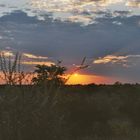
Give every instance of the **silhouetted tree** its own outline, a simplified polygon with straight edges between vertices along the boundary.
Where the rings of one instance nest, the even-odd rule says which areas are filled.
[[[64,72],[65,74],[66,68],[61,66],[60,66],[59,62],[57,65],[53,64],[51,66],[41,65],[37,65],[35,70],[34,72],[38,75],[32,79],[32,82],[37,85],[42,85],[49,86],[51,85],[56,86],[60,86],[64,84],[66,82],[64,82],[65,80],[63,76]]]

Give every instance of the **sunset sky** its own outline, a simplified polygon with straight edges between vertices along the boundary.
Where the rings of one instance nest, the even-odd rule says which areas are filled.
[[[11,0],[0,0],[0,49],[8,56],[13,56],[16,51],[23,53],[23,59],[22,63],[26,70],[33,70],[33,67],[38,64],[44,64],[48,65],[53,64],[58,60],[63,60],[63,65],[71,69],[80,64],[83,58],[86,56],[86,64],[90,65],[89,68],[83,70],[73,75],[68,83],[72,84],[103,83],[114,83],[115,81],[128,82],[133,83],[140,82],[140,0]]]

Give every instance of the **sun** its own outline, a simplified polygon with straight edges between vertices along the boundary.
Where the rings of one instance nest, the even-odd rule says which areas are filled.
[[[78,73],[75,73],[74,76],[77,77],[78,77]]]

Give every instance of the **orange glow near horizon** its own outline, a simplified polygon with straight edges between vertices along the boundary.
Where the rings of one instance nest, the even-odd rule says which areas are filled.
[[[81,84],[83,85],[95,83],[96,84],[112,84],[116,82],[116,81],[125,82],[124,79],[120,79],[111,77],[108,77],[96,75],[82,74],[78,73],[74,73],[67,82],[66,84],[68,85],[72,85]],[[31,80],[33,77],[33,76],[31,73],[27,75],[25,80],[23,80],[23,84],[31,84]],[[1,73],[0,71],[0,84],[5,84],[4,80],[2,79],[3,75],[2,71]],[[69,76],[67,73],[66,77]],[[132,83],[132,81],[129,82]]]
[[[89,84],[93,83],[97,84],[106,83],[111,83],[112,81],[110,78],[101,76],[94,75],[82,74],[81,74],[76,73],[72,75],[66,84],[70,85],[79,84]]]

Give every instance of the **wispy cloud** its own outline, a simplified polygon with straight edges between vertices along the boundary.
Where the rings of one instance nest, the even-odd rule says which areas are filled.
[[[14,55],[15,54],[11,51],[3,50],[1,51],[0,52],[0,53],[4,55],[6,57],[10,57],[8,56],[13,57]]]
[[[126,6],[133,7],[140,7],[140,0],[130,0],[126,2]]]
[[[95,62],[92,63],[97,64],[104,64],[112,62],[111,63],[121,62],[119,61],[123,62],[121,61],[126,61],[127,56],[118,56],[112,55],[108,55],[102,58],[99,58],[93,61]]]
[[[22,61],[21,63],[25,65],[45,65],[49,66],[55,64],[54,62],[48,61],[42,61],[44,62],[36,61]]]
[[[120,62],[123,66],[127,66],[127,63],[130,62],[130,58],[132,63],[133,63],[132,60],[136,59],[140,59],[140,55],[130,55],[122,56],[112,55],[108,55],[104,57],[101,57],[93,61],[94,64],[109,64],[107,63],[115,64],[119,63],[120,65]]]
[[[36,55],[28,53],[21,53],[22,59],[21,60],[21,64],[26,65],[46,65],[51,66],[49,65],[55,64],[55,63],[48,60],[48,57]],[[16,52],[9,50],[3,50],[1,51],[0,52],[1,53],[5,56],[6,59],[7,57],[7,60],[10,56],[12,61],[13,60],[16,53]]]
[[[48,57],[35,55],[33,54],[27,53],[23,53],[23,57],[24,56],[31,59],[48,59]]]
[[[122,25],[122,23],[118,21],[113,21],[112,23],[116,25],[120,25],[118,26]]]
[[[30,53],[21,53],[22,57],[24,57],[26,60],[26,58],[33,59],[48,59],[48,57],[44,56],[35,55]],[[2,52],[5,57],[14,56],[16,52],[9,50],[2,50],[1,52],[0,50],[1,54]]]

